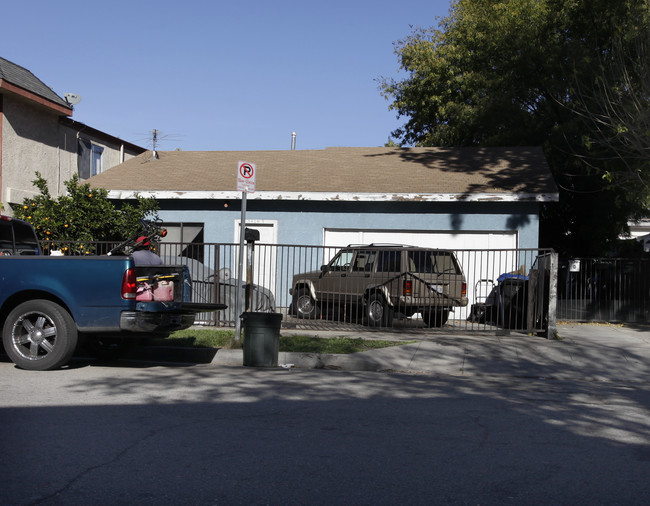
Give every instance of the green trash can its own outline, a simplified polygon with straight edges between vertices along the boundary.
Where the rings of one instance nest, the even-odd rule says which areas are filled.
[[[278,313],[252,312],[245,312],[240,316],[243,321],[243,329],[244,333],[243,348],[244,355],[243,362],[243,366],[260,367],[278,367],[279,342],[282,314]]]

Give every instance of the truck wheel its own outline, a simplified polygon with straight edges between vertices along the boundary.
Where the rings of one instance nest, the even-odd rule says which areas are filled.
[[[425,312],[424,311],[423,316],[424,322],[431,328],[438,328],[443,326],[447,322],[449,314],[449,310],[443,309],[434,310]]]
[[[302,289],[296,293],[294,300],[294,309],[297,317],[303,319],[314,319],[318,312],[318,306],[308,290]]]
[[[29,370],[50,370],[63,366],[68,362],[75,350],[78,336],[76,326],[70,314],[58,304],[48,300],[32,300],[20,304],[10,312],[4,324],[2,334],[4,348],[8,356],[18,367]]]
[[[379,293],[372,293],[369,297],[366,306],[366,319],[368,326],[375,327],[388,327],[392,326],[393,314],[392,308],[388,305],[383,296]]]

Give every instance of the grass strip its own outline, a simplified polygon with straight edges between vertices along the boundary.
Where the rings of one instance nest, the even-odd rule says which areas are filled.
[[[297,335],[280,336],[279,351],[286,352],[320,353],[335,354],[346,354],[406,344],[414,342],[408,341],[366,340],[368,339],[343,337],[325,338]],[[149,345],[162,346],[169,346],[215,348],[241,349],[243,339],[238,342],[235,341],[235,330],[195,329],[190,329],[174,332],[167,338],[153,338],[148,341]]]

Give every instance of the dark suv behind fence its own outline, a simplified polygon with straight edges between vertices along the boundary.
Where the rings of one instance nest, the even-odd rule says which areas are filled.
[[[23,255],[36,255],[43,254],[38,240],[31,225],[21,220],[6,216],[0,216],[0,256]]]
[[[330,317],[360,319],[369,326],[391,326],[394,316],[410,317],[419,313],[430,327],[444,326],[453,307],[467,306],[466,279],[453,251],[394,245],[369,244],[371,245],[349,246],[340,250],[332,260],[318,271],[303,273],[294,276],[290,292],[292,296],[291,313],[301,319],[317,319]]]

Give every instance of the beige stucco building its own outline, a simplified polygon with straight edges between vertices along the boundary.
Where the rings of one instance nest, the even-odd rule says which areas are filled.
[[[77,173],[82,181],[100,173],[145,151],[142,147],[137,146],[73,120],[73,106],[68,100],[61,98],[28,70],[0,57],[0,201],[3,205],[2,214],[11,214],[11,204],[21,204],[23,199],[35,196],[38,192],[32,183],[38,171],[47,181],[51,194],[57,196],[66,192],[64,182],[70,180]]]

